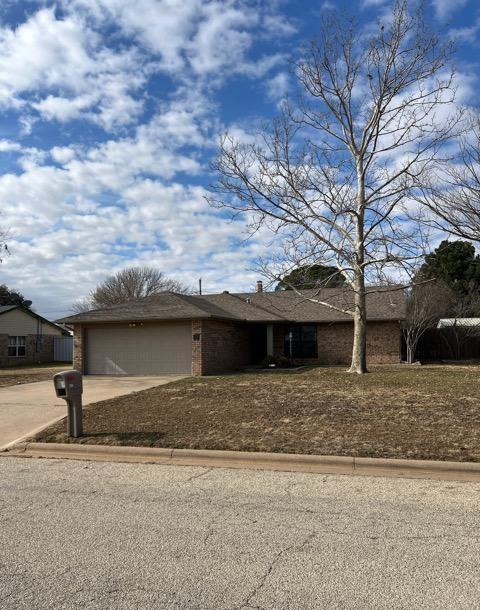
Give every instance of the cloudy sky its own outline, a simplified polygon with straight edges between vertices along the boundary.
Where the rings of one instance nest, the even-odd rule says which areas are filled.
[[[289,60],[303,43],[314,35],[322,13],[344,4],[336,0],[41,0],[31,2],[0,0],[0,227],[10,230],[10,253],[0,266],[0,282],[19,289],[34,302],[34,309],[51,318],[58,318],[107,275],[131,264],[149,264],[195,287],[200,276],[207,291],[252,289],[256,278],[253,262],[269,248],[267,236],[259,235],[246,243],[242,220],[230,222],[209,207],[203,196],[214,178],[209,172],[209,160],[215,154],[217,135],[226,129],[241,134],[275,114],[282,96],[290,89]],[[429,18],[457,39],[459,78],[468,94],[479,76],[480,10],[479,0],[427,0]],[[391,6],[390,0],[353,0],[346,3],[366,24]]]

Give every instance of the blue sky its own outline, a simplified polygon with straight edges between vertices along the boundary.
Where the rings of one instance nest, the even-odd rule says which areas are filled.
[[[257,278],[254,261],[260,256],[268,256],[269,236],[261,233],[245,243],[244,221],[229,222],[205,202],[204,195],[213,178],[207,165],[215,153],[218,134],[227,129],[243,138],[263,120],[275,115],[282,96],[293,87],[288,64],[301,45],[315,35],[322,12],[347,6],[364,25],[390,12],[391,0],[354,0],[346,3],[329,0],[85,0],[32,1],[2,0],[0,11],[0,227],[10,230],[10,254],[0,266],[0,281],[21,290],[39,312],[54,319],[69,311],[72,302],[85,296],[99,281],[128,264],[149,264],[195,287],[200,276],[207,291],[252,289]],[[480,28],[480,0],[427,0],[428,20],[457,41],[458,84],[462,103],[478,104]]]

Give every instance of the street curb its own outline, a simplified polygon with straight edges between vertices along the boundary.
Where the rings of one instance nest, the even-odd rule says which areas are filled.
[[[15,447],[19,446],[25,443],[27,439],[34,437],[45,429],[66,418],[64,414],[57,416],[53,419],[48,422],[41,425],[18,438],[0,447],[0,453],[9,451]]]
[[[480,482],[480,463],[356,457],[229,451],[95,445],[80,444],[42,443],[27,442],[17,444],[1,454],[5,456],[87,460],[122,462],[149,463],[191,466],[234,468],[313,473],[392,477],[471,481]]]

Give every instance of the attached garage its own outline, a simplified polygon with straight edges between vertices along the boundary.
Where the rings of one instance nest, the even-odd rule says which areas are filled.
[[[104,375],[139,375],[176,374],[191,374],[192,358],[192,332],[191,322],[178,322],[180,323],[147,324],[143,325],[131,324],[93,326],[85,329],[86,353],[86,370],[87,374]]]

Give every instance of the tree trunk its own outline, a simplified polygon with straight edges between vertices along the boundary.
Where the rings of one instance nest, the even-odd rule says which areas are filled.
[[[413,364],[415,351],[414,348],[411,343],[407,340],[406,350],[407,354],[407,364]]]
[[[357,158],[357,204],[356,227],[356,260],[354,286],[355,299],[354,324],[354,336],[351,365],[349,371],[353,373],[362,374],[367,373],[366,353],[367,335],[367,320],[365,286],[365,277],[364,262],[365,258],[364,239],[365,184],[363,163],[361,158]]]
[[[351,365],[349,371],[353,373],[362,374],[367,373],[366,349],[367,343],[366,303],[364,284],[359,290],[355,292],[355,304],[354,327],[354,336]]]

